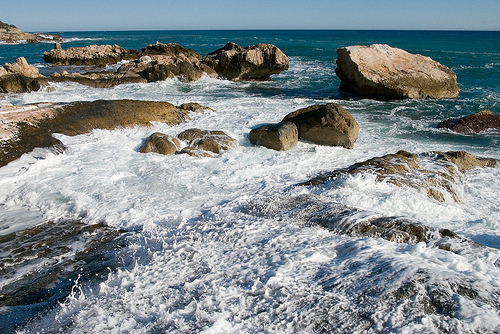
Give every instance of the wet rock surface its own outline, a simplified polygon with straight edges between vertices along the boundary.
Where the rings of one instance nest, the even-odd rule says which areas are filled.
[[[160,102],[129,100],[100,100],[91,102],[77,102],[66,104],[40,104],[27,109],[24,117],[20,115],[15,106],[11,106],[14,110],[10,113],[2,113],[2,119],[10,120],[5,126],[5,131],[11,135],[0,143],[0,167],[37,147],[56,147],[63,148],[61,143],[51,135],[55,133],[60,133],[71,136],[87,133],[94,129],[111,129],[136,125],[147,126],[154,121],[162,122],[171,125],[179,124],[190,119],[189,115],[194,107],[189,104],[177,107],[167,102]],[[197,111],[203,111],[203,108],[198,108]]]
[[[500,131],[500,116],[492,111],[486,109],[468,116],[456,119],[451,118],[447,120],[440,122],[437,126],[437,128],[446,128],[452,131],[462,133],[478,133],[484,131],[493,130]]]
[[[33,315],[56,305],[70,295],[76,283],[82,284],[88,281],[97,282],[106,278],[108,273],[120,264],[115,254],[127,244],[125,231],[115,229],[103,224],[97,224],[89,225],[77,220],[59,220],[48,222],[10,234],[0,236],[0,275],[2,282],[0,289],[0,323],[0,331],[6,333],[15,329],[3,327],[13,323],[12,318],[18,319],[17,324],[21,325],[29,320]]]
[[[258,145],[280,151],[286,151],[298,143],[298,131],[295,123],[289,122],[281,122],[277,124],[265,124],[251,130],[249,137],[251,144]]]
[[[456,74],[445,66],[427,57],[416,54],[411,54],[403,50],[383,44],[375,44],[367,46],[350,46],[337,49],[337,63],[336,74],[341,79],[340,91],[350,92],[366,96],[394,99],[406,98],[419,99],[440,99],[457,97],[459,93]]]

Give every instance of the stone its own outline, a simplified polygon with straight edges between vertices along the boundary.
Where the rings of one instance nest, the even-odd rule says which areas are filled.
[[[288,121],[283,123],[273,124],[266,124],[258,127],[250,131],[250,142],[255,145],[263,146],[272,149],[280,151],[286,151],[298,143],[298,132],[296,124]]]
[[[208,157],[209,158],[213,158],[216,156],[215,153],[207,151],[197,149],[190,147],[185,147],[178,153],[182,154],[186,154],[193,157],[202,158]]]
[[[346,168],[325,173],[301,184],[307,186],[316,186],[344,174],[373,173],[378,180],[393,184],[397,186],[413,188],[433,199],[442,202],[449,198],[457,202],[461,201],[459,186],[463,173],[474,168],[498,167],[496,159],[478,158],[464,151],[438,152],[423,153],[418,155],[404,151],[399,151],[395,154],[388,154],[380,157],[376,157],[352,165]],[[435,166],[430,170],[421,167],[421,161],[425,161],[426,165]]]
[[[84,85],[97,88],[110,88],[120,84],[137,83],[145,83],[148,81],[136,73],[127,72],[125,73],[118,73],[106,71],[98,72],[89,72],[81,74],[79,73],[69,73],[66,71],[60,71],[62,72],[52,74],[48,79],[53,82],[68,82],[66,81],[75,82]]]
[[[36,105],[2,107],[0,115],[0,133],[4,136],[0,144],[0,167],[18,158],[23,154],[31,151],[37,147],[54,147],[64,149],[61,143],[52,136],[53,132],[71,136],[87,133],[94,129],[114,129],[118,127],[137,126],[150,126],[152,122],[162,122],[169,125],[175,125],[185,122],[190,119],[191,112],[177,107],[167,102],[142,101],[130,100],[99,100],[91,102],[77,102],[62,104],[34,104]]]
[[[38,69],[28,63],[24,57],[19,57],[13,64],[5,63],[0,69],[0,93],[21,93],[40,90],[47,82],[45,77],[39,73]]]
[[[337,64],[336,73],[341,81],[340,91],[350,92],[366,96],[393,99],[411,98],[416,99],[434,99],[453,98],[458,96],[459,92],[456,75],[452,70],[428,57],[417,54],[412,54],[400,49],[391,47],[385,44],[375,44],[367,46],[350,46],[337,49]]]
[[[177,138],[170,135],[164,134],[157,132],[155,132],[147,138],[145,142],[139,150],[142,153],[146,153],[153,152],[165,155],[175,154],[181,147],[181,143]]]
[[[483,131],[492,130],[500,130],[500,116],[492,111],[486,109],[473,114],[462,118],[456,119],[448,118],[450,119],[440,122],[437,126],[437,128],[446,128],[452,131],[462,133],[478,133]]]
[[[31,33],[23,32],[18,28],[13,25],[4,23],[0,21],[0,41],[8,43],[19,43],[23,42],[32,43],[37,43],[55,41],[61,41],[62,37],[58,35],[52,34],[35,34]]]
[[[224,47],[209,54],[202,61],[216,71],[220,77],[231,80],[270,80],[270,75],[281,73],[289,68],[289,61],[287,56],[276,46],[269,44],[259,44],[246,47],[242,47],[229,41]]]
[[[221,153],[222,151],[229,150],[235,148],[239,146],[237,141],[224,133],[223,131],[215,131],[195,129],[189,129],[177,135],[179,139],[188,142],[188,150],[198,150],[210,152],[217,154]],[[188,153],[187,151],[182,153]]]
[[[117,45],[91,45],[83,47],[71,47],[65,50],[61,47],[59,43],[56,43],[54,48],[49,52],[44,52],[43,58],[45,62],[54,64],[55,65],[92,65],[103,66],[116,63],[122,60],[130,60],[139,58],[139,50],[129,50]]]
[[[347,148],[353,148],[354,144],[358,137],[359,131],[359,125],[350,113],[338,104],[333,103],[329,103],[325,105],[314,105],[306,108],[300,109],[287,115],[282,122],[292,122],[297,126],[299,138],[321,145],[336,146],[341,146]]]
[[[24,76],[32,78],[36,78],[41,76],[38,69],[37,68],[33,66],[28,64],[27,60],[23,57],[20,57],[16,59],[16,60],[13,64],[5,63],[3,67],[4,67],[7,73],[13,73],[20,74]]]

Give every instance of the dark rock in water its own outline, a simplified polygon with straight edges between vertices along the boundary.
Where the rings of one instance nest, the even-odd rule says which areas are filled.
[[[465,117],[458,119],[453,119],[451,118],[442,122],[437,125],[437,128],[446,128],[451,130],[451,131],[463,133],[477,133],[482,131],[493,130],[500,130],[500,116],[492,111],[486,109],[481,111]]]
[[[56,43],[54,48],[49,52],[44,52],[43,58],[45,62],[54,64],[55,65],[92,65],[103,66],[109,64],[114,64],[122,60],[130,60],[139,58],[139,50],[129,50],[117,45],[93,45],[82,47],[71,47],[65,50],[61,47],[60,43]]]
[[[405,151],[400,151],[395,154],[389,154],[381,157],[377,157],[358,163],[346,168],[325,173],[301,184],[315,186],[344,174],[374,173],[377,177],[377,180],[384,181],[400,186],[411,187],[439,201],[444,201],[447,195],[456,201],[460,201],[460,196],[457,187],[463,172],[474,168],[489,167],[496,167],[498,162],[494,159],[476,158],[470,154],[463,151],[451,152],[433,152],[429,154],[420,154],[419,156]],[[436,166],[432,171],[420,167],[419,160],[427,160]]]
[[[122,264],[116,256],[119,249],[126,246],[126,235],[125,231],[113,229],[103,224],[88,225],[76,220],[62,220],[47,222],[0,238],[0,277],[4,284],[0,288],[0,307],[7,307],[0,313],[0,332],[7,333],[14,329],[5,326],[13,323],[12,318],[18,319],[17,326],[30,320],[36,313],[41,312],[61,302],[70,294],[75,282],[82,283],[89,281],[98,282],[106,278],[110,270],[114,270],[117,266]],[[21,312],[24,316],[18,317],[15,312]]]
[[[10,138],[1,142],[0,149],[0,167],[37,147],[50,147],[62,144],[52,137],[52,133],[60,133],[71,136],[87,133],[94,129],[111,129],[136,125],[143,126],[149,126],[151,122],[157,121],[172,125],[179,124],[190,119],[189,115],[190,111],[183,108],[179,108],[167,102],[160,102],[125,100],[101,100],[90,102],[77,102],[66,104],[56,104],[44,107],[44,104],[31,106],[25,119],[18,119],[11,134]],[[37,108],[43,112],[43,117],[37,116]],[[9,113],[4,113],[1,118],[7,118]],[[20,116],[13,112],[16,117]]]
[[[282,122],[292,122],[297,126],[299,138],[319,144],[333,146],[342,146],[346,148],[353,148],[354,144],[358,137],[359,131],[359,125],[349,112],[336,103],[329,103],[325,105],[316,105],[301,109],[291,113],[284,118]]]
[[[146,153],[153,152],[166,155],[174,154],[180,149],[181,145],[178,139],[172,136],[156,132],[149,137],[144,144],[139,150],[142,153]]]
[[[224,133],[223,131],[211,130],[190,129],[178,134],[178,139],[188,142],[188,148],[181,150],[181,153],[186,153],[195,156],[200,156],[200,154],[196,151],[204,151],[218,154],[224,151],[235,148],[239,146],[237,141]],[[201,154],[201,156],[208,156],[212,154],[207,155]]]
[[[283,122],[276,124],[269,124],[263,125],[251,130],[249,139],[252,144],[261,146],[280,151],[284,151],[288,150],[298,142],[298,131],[294,122]]]
[[[204,63],[215,70],[220,77],[232,80],[270,80],[270,76],[274,74],[278,74],[288,69],[289,65],[288,57],[276,46],[268,44],[259,44],[246,47],[242,47],[229,41],[224,47],[209,54],[203,60]]]
[[[416,54],[412,54],[400,49],[381,44],[376,44],[368,46],[350,46],[337,49],[337,63],[336,74],[341,79],[340,91],[352,92],[361,95],[388,98],[437,99],[458,97],[459,92],[456,75],[453,71],[428,57]]]

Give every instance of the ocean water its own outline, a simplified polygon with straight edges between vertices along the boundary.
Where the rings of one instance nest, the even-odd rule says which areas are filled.
[[[4,332],[40,333],[297,333],[496,333],[500,332],[500,168],[483,168],[465,173],[459,186],[461,201],[438,202],[412,189],[378,181],[370,174],[342,177],[319,187],[294,187],[322,172],[336,170],[373,157],[404,150],[418,154],[433,151],[465,150],[477,156],[500,159],[500,133],[458,134],[436,128],[437,123],[450,117],[462,117],[486,108],[500,113],[500,32],[374,31],[138,31],[130,32],[62,32],[63,48],[96,44],[112,44],[139,49],[155,42],[175,42],[204,55],[231,41],[244,46],[260,43],[273,43],[289,56],[291,68],[267,82],[233,82],[206,77],[190,84],[175,79],[155,83],[122,85],[107,89],[97,89],[70,83],[53,84],[53,90],[3,95],[0,103],[17,104],[125,99],[166,101],[176,105],[195,101],[215,111],[193,115],[188,123],[171,127],[164,124],[113,130],[95,130],[88,134],[72,137],[56,134],[68,149],[60,155],[48,149],[38,149],[0,169],[0,237],[17,231],[16,239],[1,238],[0,325]],[[335,75],[336,48],[349,45],[384,43],[433,58],[456,72],[461,93],[455,99],[379,101],[337,92],[340,81]],[[283,153],[251,145],[248,131],[259,124],[276,122],[299,108],[331,102],[342,104],[360,124],[360,135],[352,150],[303,142]],[[329,231],[308,219],[311,210],[321,208],[320,216],[354,222],[374,217],[402,217],[432,227],[450,229],[468,241],[455,242],[453,252],[431,243],[401,244],[382,239],[353,237]],[[154,131],[175,135],[188,128],[222,130],[239,142],[239,147],[212,158],[197,159],[184,155],[139,154],[139,144]],[[24,56],[44,74],[62,70],[43,63],[42,54],[52,48],[51,44],[0,45],[0,64]],[[80,231],[57,240],[57,232]]]

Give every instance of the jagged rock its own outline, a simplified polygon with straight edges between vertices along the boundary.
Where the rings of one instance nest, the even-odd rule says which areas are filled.
[[[500,116],[492,111],[486,109],[470,115],[459,119],[454,119],[450,118],[438,124],[436,128],[446,128],[451,130],[455,132],[466,133],[477,133],[482,131],[491,130],[500,130]]]
[[[96,88],[110,88],[120,84],[135,83],[144,83],[148,81],[135,73],[128,72],[122,73],[118,73],[106,71],[100,72],[90,72],[82,74],[78,73],[70,73],[63,71],[60,73],[53,73],[48,79],[53,82],[65,82],[69,81]]]
[[[24,57],[19,57],[13,64],[5,63],[0,69],[0,92],[5,93],[20,93],[40,90],[39,89],[46,84],[46,78],[40,74],[37,68],[29,64]]]
[[[289,122],[282,122],[284,123],[272,124],[266,124],[254,129],[250,130],[250,142],[255,145],[263,146],[272,149],[280,151],[281,150],[285,151],[288,150],[298,142],[298,131],[295,123]]]
[[[336,74],[341,79],[340,91],[352,92],[361,95],[388,98],[410,98],[417,99],[438,98],[452,98],[458,96],[459,92],[456,75],[452,70],[428,57],[416,54],[411,54],[403,50],[383,44],[375,44],[368,46],[350,46],[337,49],[337,65]]]
[[[54,146],[62,148],[61,142],[52,137],[52,133],[60,133],[71,136],[87,133],[94,129],[110,129],[135,125],[148,126],[153,122],[161,122],[171,125],[179,124],[190,119],[190,112],[166,102],[162,102],[127,100],[100,100],[91,102],[75,102],[67,104],[37,104],[39,105],[2,107],[10,110],[0,112],[0,133],[5,134],[5,139],[0,142],[0,167],[18,158],[23,154],[31,151],[37,147],[50,147]]]
[[[44,52],[43,58],[45,62],[57,65],[95,65],[102,66],[116,63],[122,60],[130,60],[139,58],[139,50],[129,50],[117,45],[92,45],[84,47],[71,47],[65,50],[61,47],[60,43],[56,43],[54,48],[49,52]]]
[[[289,65],[288,57],[276,46],[268,44],[258,44],[244,48],[232,42],[228,42],[224,47],[209,54],[204,58],[203,62],[216,71],[220,77],[232,80],[270,80],[271,75],[280,73],[288,69]]]
[[[402,187],[410,187],[416,189],[420,192],[425,194],[429,197],[439,201],[444,201],[448,197],[457,202],[461,200],[460,193],[457,188],[460,182],[463,173],[473,168],[486,167],[498,167],[496,159],[476,158],[472,155],[464,151],[438,152],[425,153],[417,155],[404,151],[400,151],[395,154],[390,154],[370,159],[363,162],[357,163],[349,167],[322,174],[299,185],[314,186],[321,184],[344,174],[374,173],[378,180],[387,182]],[[426,161],[426,164],[431,164],[436,167],[431,170],[424,169],[420,165],[420,161]]]
[[[293,122],[297,126],[299,138],[319,144],[333,146],[342,146],[346,148],[352,148],[358,137],[359,131],[359,125],[349,112],[336,103],[329,103],[325,105],[316,105],[301,109],[291,113],[284,118],[282,122]]]
[[[180,149],[181,145],[180,141],[175,137],[157,132],[155,132],[147,138],[146,142],[142,146],[139,150],[142,153],[146,153],[153,152],[166,155],[174,154]]]
[[[227,135],[222,131],[214,131],[195,129],[189,129],[179,134],[178,137],[181,140],[188,142],[188,151],[197,150],[212,152],[218,154],[223,151],[238,147],[238,142],[234,139]],[[182,153],[190,153],[186,151]]]

